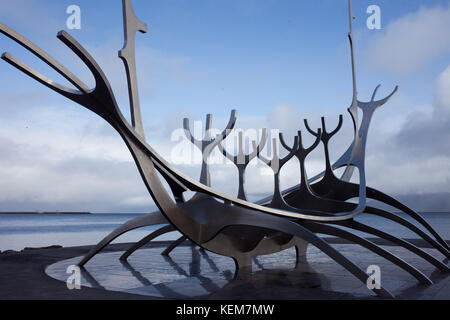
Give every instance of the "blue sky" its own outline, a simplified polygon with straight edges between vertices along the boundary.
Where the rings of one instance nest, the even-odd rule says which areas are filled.
[[[231,109],[238,109],[242,127],[267,127],[295,133],[305,116],[318,126],[321,115],[327,115],[332,123],[343,112],[346,120],[340,142],[333,152],[336,157],[347,147],[351,139],[351,122],[346,112],[352,97],[351,75],[348,39],[348,9],[346,0],[297,1],[247,0],[176,0],[133,0],[137,16],[149,25],[149,34],[137,36],[137,58],[144,123],[148,140],[167,156],[175,143],[169,139],[171,132],[181,126],[184,116],[201,121],[206,113],[214,113],[218,129],[225,124]],[[447,162],[446,136],[450,134],[445,125],[450,104],[450,76],[445,72],[450,65],[450,18],[449,0],[353,0],[359,99],[369,100],[376,85],[383,84],[378,96],[385,96],[398,84],[401,89],[392,101],[376,114],[373,124],[368,149],[368,183],[395,194],[448,192],[450,176],[431,170]],[[0,198],[0,204],[8,210],[59,209],[139,211],[150,205],[144,188],[126,150],[114,132],[93,115],[29,79],[3,62],[0,66],[1,95],[0,108],[4,110],[0,125],[0,145],[13,152],[2,160],[0,189],[9,188]],[[73,3],[81,7],[82,29],[68,31],[93,54],[111,80],[123,112],[128,115],[128,101],[123,67],[116,54],[123,44],[121,0],[82,1],[68,0],[3,0],[0,6],[0,21],[21,33],[68,66],[70,70],[92,84],[90,74],[56,38],[56,32],[66,28],[66,8]],[[4,36],[0,36],[0,47],[57,81],[66,82],[33,56]],[[381,8],[382,30],[367,30],[368,5],[377,5]],[[443,147],[436,144],[436,137],[425,133],[417,138],[407,130],[431,128],[444,129]],[[214,186],[232,193],[236,191],[228,183],[228,175],[236,177],[232,167],[227,167],[228,173],[220,171]],[[312,172],[320,170],[320,153],[312,157]],[[416,156],[424,146],[432,156],[426,161]],[[193,166],[180,167],[196,178],[199,169]],[[254,192],[255,196],[269,192],[271,186]],[[118,203],[108,202],[109,194],[117,195]],[[64,182],[66,187],[55,190],[52,185]],[[50,195],[56,192],[58,201],[52,203]],[[74,165],[77,169],[76,177],[69,174]],[[251,180],[248,187],[259,186],[259,182]],[[116,180],[112,181],[109,172],[117,172]],[[285,184],[296,183],[294,175]],[[382,170],[386,163],[393,169]]]
[[[141,93],[145,110],[153,115],[151,108],[162,108],[166,110],[186,109],[197,112],[198,116],[211,111],[218,115],[226,116],[230,108],[238,108],[241,114],[251,115],[258,111],[268,113],[276,103],[289,103],[302,108],[340,109],[350,102],[351,76],[346,34],[348,30],[347,1],[210,1],[135,1],[134,5],[139,17],[148,23],[150,32],[137,38],[137,46],[151,50],[168,64],[160,74],[141,75],[141,86],[147,89],[145,82],[150,77],[156,84]],[[121,9],[121,1],[20,1],[14,1],[14,7],[33,8],[33,13],[29,11],[1,17],[3,22],[15,28],[50,52],[57,46],[58,58],[65,62],[73,59],[70,52],[64,51],[55,37],[57,30],[65,29],[67,5],[78,4],[82,11],[82,29],[69,31],[82,43],[92,48],[94,57],[96,47],[110,46],[110,58],[114,59],[123,43]],[[367,7],[375,3],[382,8],[382,24],[385,28],[391,21],[425,6],[424,1],[354,1],[355,33],[360,39],[357,45],[358,77],[361,95],[370,95],[373,86],[382,82],[386,91],[398,83],[411,94],[414,101],[426,101],[429,96],[422,90],[413,90],[419,86],[430,90],[433,81],[441,71],[446,59],[434,61],[431,67],[419,69],[416,76],[398,77],[387,70],[377,71],[364,62],[363,50],[380,31],[370,31],[366,29]],[[11,41],[2,38],[0,44],[5,50],[12,47]],[[446,1],[427,1],[426,6],[447,5]],[[6,76],[18,76],[13,69],[2,68],[7,72]],[[138,57],[138,64],[147,57]],[[18,85],[16,81],[9,84],[13,87]],[[127,99],[118,94],[125,104]],[[14,50],[18,55],[24,50]]]

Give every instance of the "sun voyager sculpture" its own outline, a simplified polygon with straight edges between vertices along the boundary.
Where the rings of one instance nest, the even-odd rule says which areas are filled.
[[[251,271],[252,257],[274,253],[295,246],[298,259],[305,259],[308,244],[315,246],[363,282],[367,282],[369,275],[325,241],[318,234],[332,235],[361,246],[383,257],[412,275],[418,282],[429,285],[433,282],[417,268],[372,242],[347,230],[361,231],[388,241],[407,250],[429,262],[442,272],[449,272],[448,266],[412,243],[355,220],[358,215],[367,214],[378,216],[410,229],[446,257],[450,258],[450,248],[442,238],[418,213],[386,194],[367,186],[365,176],[365,153],[369,127],[375,111],[386,103],[396,92],[397,88],[385,98],[376,101],[377,87],[368,103],[360,101],[357,96],[353,43],[351,0],[349,2],[350,31],[348,35],[350,43],[353,78],[353,97],[351,105],[348,109],[354,126],[354,138],[347,150],[338,160],[332,164],[329,153],[329,144],[343,124],[343,115],[339,119],[339,125],[332,131],[327,130],[325,118],[322,118],[322,128],[313,131],[305,119],[306,131],[315,137],[315,142],[310,146],[304,146],[302,139],[304,132],[299,131],[292,145],[288,145],[283,135],[272,137],[272,158],[268,159],[261,155],[268,139],[267,131],[263,130],[259,143],[254,141],[252,154],[244,154],[243,134],[239,134],[237,154],[231,154],[223,147],[223,142],[234,128],[237,120],[237,112],[233,110],[226,129],[215,137],[211,137],[212,115],[207,116],[205,136],[202,140],[197,140],[190,131],[188,118],[183,124],[187,138],[201,150],[203,158],[200,182],[196,181],[177,170],[155,151],[145,138],[140,109],[135,58],[135,38],[137,31],[145,33],[148,27],[137,18],[133,10],[131,0],[123,0],[125,44],[119,55],[124,64],[127,76],[132,124],[128,122],[120,110],[107,77],[93,57],[70,35],[63,30],[56,35],[89,69],[95,80],[95,87],[91,88],[34,43],[0,22],[0,32],[13,40],[42,60],[75,86],[76,90],[65,87],[44,76],[8,53],[2,54],[2,59],[50,89],[95,113],[106,121],[119,133],[132,155],[145,185],[160,211],[135,218],[122,225],[108,235],[78,262],[81,267],[112,241],[128,231],[147,226],[164,224],[164,226],[136,243],[123,254],[121,259],[126,259],[135,251],[159,235],[176,230],[183,235],[162,252],[166,255],[186,239],[206,250],[234,259],[236,266],[236,278]],[[237,166],[239,177],[239,191],[236,198],[211,189],[208,157],[216,147]],[[248,164],[257,157],[274,171],[274,191],[272,196],[255,203],[247,201],[245,190],[245,172]],[[301,177],[299,184],[287,190],[280,190],[280,169],[294,157],[299,160]],[[313,178],[307,178],[305,161],[310,153],[321,144],[324,148],[326,170]],[[383,202],[411,217],[426,231],[397,214],[366,205],[367,198]],[[392,298],[392,294],[381,285],[372,289],[379,297]],[[279,142],[289,153],[283,158],[279,158]],[[349,182],[356,171],[359,176],[359,184]],[[341,178],[334,175],[337,168],[345,168]],[[189,199],[184,199],[187,190],[196,193]],[[164,187],[162,179],[167,182],[170,192]],[[357,203],[347,201],[355,198],[359,199]],[[362,121],[358,120],[362,110]]]

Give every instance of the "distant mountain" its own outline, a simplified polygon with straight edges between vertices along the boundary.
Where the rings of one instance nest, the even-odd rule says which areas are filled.
[[[423,212],[450,212],[450,193],[433,193],[431,194],[420,194],[404,195],[394,196],[394,198],[398,200],[412,209],[416,211]],[[368,206],[374,205],[379,208],[384,209],[390,209],[389,207],[376,201],[368,200]]]

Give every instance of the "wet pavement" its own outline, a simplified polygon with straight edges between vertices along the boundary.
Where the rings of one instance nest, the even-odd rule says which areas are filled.
[[[283,300],[300,299],[379,299],[376,295],[368,289],[366,284],[361,282],[346,270],[313,246],[309,245],[306,259],[297,263],[294,248],[270,255],[258,257],[253,260],[253,272],[243,277],[235,278],[235,265],[231,258],[220,256],[190,245],[186,242],[183,246],[177,248],[167,257],[160,255],[165,246],[146,247],[136,252],[125,262],[118,260],[123,252],[123,248],[99,254],[90,261],[81,272],[81,281],[83,289],[92,288],[106,292],[127,294],[154,299],[279,299]],[[383,245],[382,247],[414,266],[430,278],[435,283],[429,286],[421,284],[411,275],[399,267],[379,256],[357,245],[345,243],[333,243],[334,247],[357,265],[365,272],[370,265],[379,266],[381,273],[381,285],[395,295],[397,299],[430,299],[445,300],[450,299],[450,274],[443,274],[427,261],[400,247]],[[69,275],[67,271],[68,266],[76,264],[82,258],[78,256],[51,264],[45,270],[46,274],[55,279],[65,282]],[[423,250],[449,265],[449,261],[435,249],[423,248]]]

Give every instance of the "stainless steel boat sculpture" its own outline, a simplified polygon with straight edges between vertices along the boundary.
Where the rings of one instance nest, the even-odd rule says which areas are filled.
[[[282,144],[290,153],[281,160],[278,155],[278,141],[273,137],[273,159],[266,159],[260,154],[267,142],[267,131],[263,130],[259,144],[253,143],[253,153],[244,155],[242,135],[237,155],[231,154],[221,145],[234,127],[237,119],[236,111],[232,112],[229,123],[221,135],[211,138],[212,116],[208,115],[205,135],[203,141],[195,140],[189,129],[189,120],[184,119],[184,126],[187,137],[200,148],[203,154],[203,161],[200,182],[194,180],[175,169],[146,142],[141,117],[136,72],[134,39],[137,31],[146,32],[146,25],[136,17],[130,0],[123,0],[125,47],[118,53],[124,63],[127,75],[131,111],[132,125],[125,119],[116,101],[108,79],[92,56],[72,37],[65,31],[58,32],[57,37],[80,58],[93,74],[96,86],[92,89],[49,55],[30,41],[0,22],[0,31],[45,62],[75,86],[76,90],[69,89],[40,74],[10,54],[5,52],[1,58],[42,84],[99,115],[115,129],[123,139],[134,159],[143,180],[159,211],[136,218],[124,224],[103,239],[78,264],[83,266],[114,239],[130,230],[164,223],[164,227],[152,233],[131,247],[120,259],[125,259],[140,247],[160,235],[175,230],[183,235],[163,252],[167,254],[186,239],[206,250],[233,258],[236,264],[236,277],[251,271],[252,257],[274,253],[295,246],[298,258],[305,259],[307,244],[312,244],[365,283],[370,276],[321,238],[318,234],[332,235],[355,243],[387,259],[415,277],[420,283],[431,284],[431,280],[418,269],[374,243],[347,230],[358,230],[389,241],[408,250],[424,259],[443,272],[449,272],[447,265],[411,243],[354,220],[359,215],[365,213],[379,216],[397,223],[413,231],[446,257],[450,257],[449,246],[427,222],[411,209],[385,194],[366,186],[365,173],[365,151],[370,121],[375,111],[389,100],[397,89],[384,99],[375,100],[378,86],[369,102],[361,102],[357,96],[352,31],[353,14],[349,0],[350,28],[349,36],[351,51],[353,78],[353,101],[349,110],[354,126],[354,140],[339,160],[331,165],[328,144],[344,123],[341,115],[337,129],[329,133],[322,117],[322,128],[315,131],[311,129],[305,119],[306,130],[317,139],[312,146],[304,148],[300,131],[291,146],[286,143],[282,134],[279,138]],[[207,159],[215,146],[238,167],[239,175],[239,195],[235,197],[218,192],[210,187],[210,175]],[[244,178],[248,163],[257,156],[274,171],[275,186],[273,195],[256,203],[246,201]],[[300,161],[301,180],[299,185],[284,191],[280,189],[279,174],[282,167],[294,156]],[[306,158],[321,142],[324,146],[326,170],[321,174],[308,180],[306,173]],[[414,218],[428,233],[396,214],[365,205],[367,197],[386,203]],[[387,298],[394,296],[382,287],[373,289],[377,295]],[[349,183],[355,169],[359,172],[359,184]],[[345,168],[342,178],[335,177],[334,169]],[[183,195],[188,190],[196,193],[187,201]],[[172,195],[167,191],[161,179],[167,181]],[[358,119],[358,109],[363,111],[361,125]],[[358,198],[357,204],[346,201],[353,198]]]

